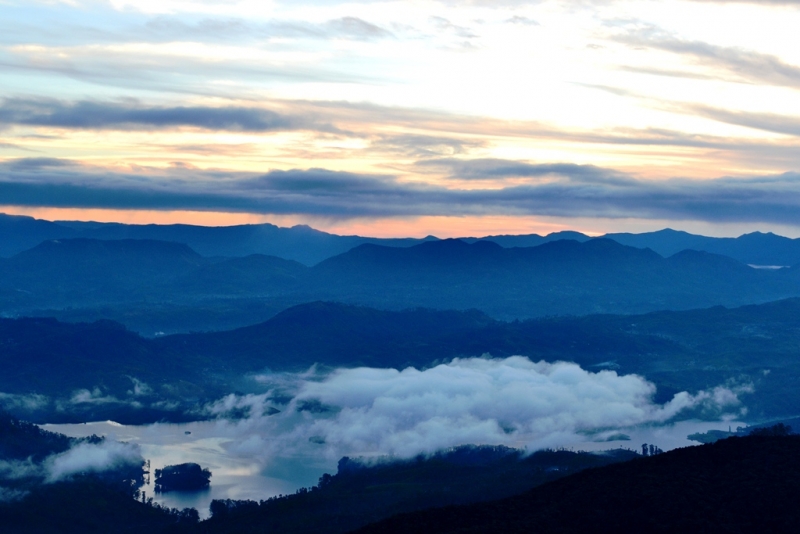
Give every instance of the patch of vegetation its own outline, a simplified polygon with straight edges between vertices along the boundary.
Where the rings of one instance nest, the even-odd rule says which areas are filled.
[[[164,469],[155,469],[155,491],[159,493],[174,491],[196,491],[205,489],[209,487],[212,474],[208,468],[202,468],[199,464],[193,463],[184,463],[182,464],[165,466]]]

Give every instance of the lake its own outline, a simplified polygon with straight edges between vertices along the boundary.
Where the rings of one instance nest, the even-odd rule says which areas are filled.
[[[194,462],[212,470],[211,488],[198,492],[172,492],[161,494],[154,493],[152,474],[149,484],[142,489],[157,502],[173,508],[196,507],[202,519],[209,516],[208,507],[212,499],[241,499],[262,500],[276,495],[293,493],[299,488],[315,485],[322,473],[335,473],[337,460],[308,453],[308,448],[300,453],[285,451],[269,458],[256,454],[250,456],[232,452],[243,438],[231,436],[231,424],[225,421],[209,421],[180,424],[156,424],[140,426],[128,426],[109,421],[78,424],[41,425],[47,430],[75,437],[83,437],[95,434],[111,439],[139,444],[143,456],[151,461],[151,472],[167,465]],[[625,434],[630,440],[596,441],[601,435],[577,437],[561,446],[575,450],[598,451],[623,447],[639,451],[643,443],[652,443],[665,450],[698,444],[687,439],[689,434],[711,430],[727,430],[744,424],[739,422],[724,422],[682,421],[668,425],[647,425],[617,430],[608,434]]]

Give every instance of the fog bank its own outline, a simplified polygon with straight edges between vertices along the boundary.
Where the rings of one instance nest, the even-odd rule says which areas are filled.
[[[293,389],[293,399],[285,405],[275,402],[277,388],[261,395],[229,396],[206,408],[218,416],[249,414],[245,419],[227,423],[229,433],[236,440],[230,444],[232,452],[243,455],[276,456],[293,450],[324,455],[329,458],[355,454],[380,454],[405,458],[463,444],[491,444],[524,447],[530,450],[570,445],[582,435],[645,424],[662,424],[692,409],[717,417],[739,415],[743,409],[738,395],[752,391],[751,386],[720,387],[696,393],[680,392],[664,405],[653,402],[655,386],[639,375],[620,375],[613,371],[588,372],[575,363],[534,361],[518,356],[503,359],[465,358],[424,370],[409,368],[403,370],[367,368],[340,369],[323,376],[308,371],[292,380],[284,374],[280,378],[280,396]]]

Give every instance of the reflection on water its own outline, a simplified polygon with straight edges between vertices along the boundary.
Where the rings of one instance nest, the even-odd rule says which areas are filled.
[[[336,464],[315,458],[300,458],[290,456],[275,458],[268,466],[251,458],[244,458],[229,454],[226,447],[234,443],[229,437],[219,437],[220,426],[214,422],[199,422],[183,424],[157,424],[142,426],[126,426],[111,422],[96,422],[82,424],[42,425],[45,429],[75,437],[82,437],[94,434],[117,440],[136,443],[141,446],[143,456],[151,461],[151,475],[149,484],[142,488],[155,501],[173,508],[195,507],[203,518],[208,516],[208,506],[213,499],[242,499],[263,500],[275,495],[291,493],[301,487],[315,485],[323,472],[335,472]],[[210,469],[212,473],[211,488],[202,491],[155,493],[153,471],[158,468],[192,461]]]
[[[120,441],[140,444],[144,458],[151,460],[151,476],[149,484],[142,489],[155,501],[173,508],[196,507],[202,519],[209,516],[208,507],[212,499],[250,499],[258,501],[281,494],[293,493],[297,488],[315,485],[323,472],[335,473],[336,461],[319,457],[292,455],[290,451],[265,463],[261,460],[230,454],[229,449],[237,442],[226,436],[225,427],[217,422],[198,422],[183,424],[157,424],[142,426],[126,426],[111,422],[59,425],[42,425],[45,429],[75,437],[82,437],[95,434]],[[624,448],[640,451],[642,443],[652,443],[665,450],[698,444],[687,439],[689,434],[711,430],[727,430],[743,424],[738,422],[713,422],[683,421],[671,425],[634,427],[581,437],[564,444],[568,449],[593,451]],[[155,469],[192,461],[212,470],[211,488],[202,491],[155,493],[152,473]],[[630,440],[620,440],[620,434],[627,436]]]

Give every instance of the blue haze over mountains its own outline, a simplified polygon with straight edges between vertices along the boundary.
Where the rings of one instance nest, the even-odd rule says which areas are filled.
[[[726,383],[749,384],[754,389],[744,397],[750,416],[759,420],[800,414],[800,363],[796,356],[800,335],[796,319],[800,314],[800,298],[730,309],[719,306],[700,310],[655,312],[642,315],[590,315],[579,317],[556,317],[507,322],[496,320],[476,310],[462,312],[429,310],[386,311],[334,303],[314,302],[291,307],[265,322],[229,331],[179,334],[147,339],[109,320],[86,323],[68,323],[49,318],[0,319],[0,392],[13,396],[0,399],[14,415],[38,422],[76,422],[108,419],[132,424],[203,419],[211,415],[198,408],[235,390],[241,394],[261,392],[263,388],[253,377],[263,372],[280,373],[301,372],[316,364],[327,370],[360,367],[401,369],[411,366],[420,369],[456,358],[490,355],[496,359],[521,354],[535,360],[555,361],[568,359],[591,371],[612,370],[624,375],[638,374],[657,384],[656,402],[667,402],[677,391],[701,391]],[[149,386],[148,391],[135,395],[133,377]],[[74,393],[86,389],[87,399],[76,399]]]
[[[13,419],[54,423],[111,420],[127,424],[277,418],[283,414],[324,418],[342,408],[302,399],[291,380],[325,380],[347,370],[391,371],[412,368],[425,372],[463,360],[490,362],[521,357],[543,362],[565,362],[586,375],[648,381],[653,387],[647,400],[664,407],[678,398],[696,399],[674,417],[717,420],[723,412],[751,423],[792,420],[800,411],[800,327],[800,241],[760,232],[723,240],[669,230],[640,234],[610,234],[596,239],[576,232],[460,239],[378,239],[327,234],[307,227],[281,228],[268,224],[218,228],[45,221],[0,215],[0,420],[19,434],[48,435]],[[166,512],[128,499],[113,503],[113,514],[171,522],[174,532],[262,532],[274,523],[276,532],[298,532],[309,516],[335,534],[398,512],[506,496],[587,467],[639,456],[631,450],[619,456],[545,452],[565,457],[539,464],[523,489],[502,479],[528,460],[496,461],[480,467],[491,484],[453,491],[463,477],[474,477],[475,466],[442,464],[450,456],[511,456],[500,449],[470,447],[387,465],[348,474],[344,458],[336,477],[321,478],[317,488],[265,502],[217,501],[218,516],[196,525],[196,514]],[[668,474],[716,464],[702,452],[633,460],[630,467],[600,471],[596,482],[547,486],[541,496],[561,487],[569,495],[601,488],[642,475],[655,465],[660,485],[691,477]],[[89,512],[66,497],[79,487],[86,497],[108,491],[88,477],[52,496],[52,486],[12,482],[35,498],[0,506],[0,517],[28,529],[33,519],[69,524],[35,508],[41,503],[62,505],[88,517],[100,517],[87,497]],[[798,444],[794,438],[776,452],[760,452],[745,440],[714,452],[718,457],[769,455],[770,461],[743,462],[749,474],[743,495],[764,479],[763,466],[795,457]],[[771,469],[769,501],[776,501],[786,469]],[[327,507],[333,519],[315,513],[319,502],[339,503],[344,498],[362,506]],[[507,502],[533,502],[540,493],[530,493]],[[718,495],[727,483],[697,491]],[[358,510],[358,517],[342,515],[341,509]],[[607,507],[615,513],[625,506],[613,502]],[[187,524],[175,531],[176,517]],[[0,444],[19,438],[8,434]]]
[[[246,225],[223,227],[209,227],[186,225],[136,225],[66,221],[54,222],[34,219],[29,217],[0,214],[0,257],[9,257],[35,246],[45,240],[74,238],[78,237],[109,240],[128,239],[148,239],[185,243],[202,256],[245,256],[253,254],[263,254],[294,260],[309,266],[365,243],[403,247],[438,239],[432,236],[421,239],[409,238],[385,239],[354,236],[340,236],[319,231],[306,226],[284,228],[269,224]],[[735,238],[714,238],[667,229],[659,231],[638,234],[614,233],[603,236],[625,245],[650,249],[665,257],[687,249],[699,250],[728,256],[745,264],[787,266],[800,263],[800,240],[756,232]],[[471,243],[480,240],[492,241],[506,248],[537,246],[547,242],[566,239],[582,242],[592,238],[579,232],[563,231],[541,236],[536,234],[524,235],[502,235],[479,238],[465,237],[464,242]]]
[[[733,239],[711,238],[667,230],[646,234],[613,234],[595,239],[572,231],[554,234],[455,239],[377,239],[327,234],[305,227],[283,228],[265,224],[215,228],[179,225],[162,226],[89,223],[55,223],[24,217],[0,216],[0,249],[12,256],[0,259],[0,309],[4,316],[50,316],[69,321],[112,319],[146,335],[176,332],[222,330],[264,321],[287,307],[307,302],[326,300],[393,310],[421,307],[441,309],[477,309],[497,319],[521,319],[554,315],[582,315],[590,313],[641,313],[665,309],[688,309],[718,305],[739,306],[800,295],[800,240],[756,233]],[[791,265],[783,269],[756,269],[747,265]]]
[[[0,259],[0,304],[5,376],[0,391],[19,396],[54,395],[49,408],[27,414],[52,421],[57,402],[68,403],[73,392],[102,384],[101,398],[125,399],[133,377],[163,386],[156,399],[179,403],[175,410],[139,409],[133,415],[126,402],[90,402],[59,412],[64,420],[109,419],[143,422],[198,418],[187,411],[200,399],[208,402],[231,391],[251,388],[241,377],[264,368],[296,372],[315,364],[327,366],[421,367],[458,357],[523,355],[552,361],[568,358],[590,369],[611,369],[640,374],[655,382],[665,399],[679,390],[699,391],[745,375],[751,383],[767,384],[749,404],[753,414],[782,417],[800,409],[793,393],[800,371],[790,362],[797,342],[793,319],[800,315],[800,264],[794,262],[800,241],[758,232],[734,239],[709,238],[668,230],[646,234],[616,234],[594,239],[579,233],[456,239],[386,240],[336,236],[305,227],[285,228],[261,225],[222,228],[84,223],[53,223],[29,218],[2,216],[2,247],[8,251],[36,242],[29,248]],[[746,264],[793,265],[782,269],[756,269]],[[35,371],[44,366],[53,370],[51,380]],[[774,367],[788,372],[761,375]],[[713,325],[698,333],[693,325]],[[295,258],[278,256],[292,250]]]

